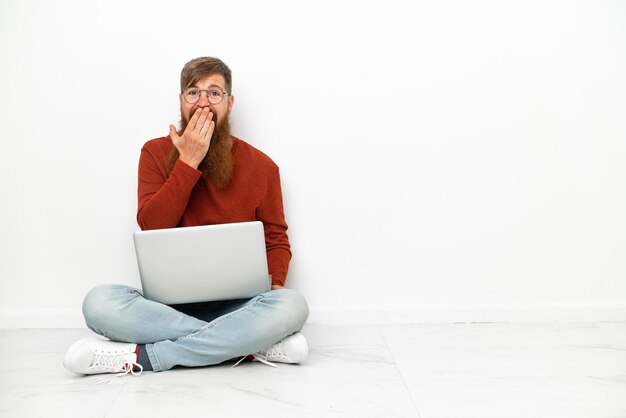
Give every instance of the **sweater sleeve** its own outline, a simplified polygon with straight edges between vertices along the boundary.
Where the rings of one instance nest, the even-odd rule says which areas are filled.
[[[138,173],[138,202],[137,221],[142,230],[151,229],[173,228],[177,226],[184,212],[191,194],[196,184],[201,177],[201,172],[180,161],[176,161],[172,172],[167,176],[163,161],[158,161],[145,146],[141,152]]]
[[[269,271],[272,276],[272,284],[284,286],[286,279],[289,265],[292,255],[288,238],[287,231],[288,227],[285,220],[279,170],[276,166],[275,169],[268,178],[267,191],[265,198],[259,207],[257,213],[257,219],[263,222],[264,228]]]

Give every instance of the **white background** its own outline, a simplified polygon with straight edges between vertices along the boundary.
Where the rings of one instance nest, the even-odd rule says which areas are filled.
[[[383,317],[391,312],[417,312],[412,319],[508,319],[516,309],[523,318],[588,316],[603,319],[624,318],[626,307],[626,3],[618,1],[557,2],[375,1],[254,2],[228,1],[0,1],[0,136],[2,143],[0,229],[0,321],[1,325],[60,326],[78,323],[83,294],[94,285],[105,283],[139,284],[132,239],[136,226],[136,172],[140,148],[146,140],[168,134],[168,124],[178,122],[179,71],[189,59],[207,55],[220,57],[232,68],[234,80],[233,133],[269,154],[281,168],[287,219],[294,256],[287,285],[303,291],[314,315],[353,312],[361,320]]]

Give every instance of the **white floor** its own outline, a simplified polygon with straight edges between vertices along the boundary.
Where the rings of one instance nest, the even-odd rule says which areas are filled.
[[[602,323],[573,323],[331,326],[307,325],[303,331],[309,342],[311,356],[303,365],[284,365],[275,369],[256,363],[247,363],[232,370],[230,364],[196,369],[177,369],[160,373],[147,372],[138,377],[76,376],[62,368],[62,359],[66,348],[76,339],[92,333],[83,329],[41,330],[0,330],[0,417],[162,417],[177,416],[252,417],[456,417],[551,417],[626,417],[626,322]]]

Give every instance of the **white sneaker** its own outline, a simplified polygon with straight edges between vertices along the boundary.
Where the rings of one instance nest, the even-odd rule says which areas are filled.
[[[117,373],[124,375],[130,373],[134,375],[139,375],[143,371],[143,367],[137,363],[136,344],[115,342],[96,338],[84,338],[74,343],[68,350],[65,355],[63,363],[65,368],[75,373],[84,374]],[[138,373],[133,369],[139,368]]]
[[[271,362],[287,363],[291,364],[303,362],[308,356],[308,346],[305,337],[299,331],[274,344],[266,349],[254,354],[250,355],[254,360],[273,367],[279,367]],[[250,356],[245,356],[232,367],[236,367],[243,360]]]

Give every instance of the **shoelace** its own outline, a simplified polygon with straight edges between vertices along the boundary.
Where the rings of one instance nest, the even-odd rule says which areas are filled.
[[[278,368],[279,368],[279,366],[275,364],[268,361],[267,362],[267,357],[265,357],[260,354],[252,354],[244,356],[235,363],[231,368],[234,368],[238,366],[243,360],[249,357],[253,358],[252,359],[260,362],[271,367]]]
[[[122,354],[117,354],[103,353],[101,354],[95,354],[93,363],[90,366],[90,368],[102,368],[114,370],[120,369],[123,371],[115,375],[118,376],[123,376],[129,373],[135,376],[137,376],[141,374],[143,370],[143,366],[135,362],[130,362],[124,359]],[[135,372],[135,367],[139,368],[139,372]]]
[[[114,376],[124,376],[128,374],[129,373],[134,376],[140,376],[143,370],[143,366],[138,363],[131,363],[126,361],[122,366],[123,372],[117,374]],[[138,372],[134,371],[135,367],[139,368]]]
[[[283,352],[283,347],[282,347],[284,339],[269,347],[265,350],[255,354],[251,354],[243,357],[236,362],[231,368],[238,366],[243,360],[249,357],[253,360],[258,361],[264,364],[272,367],[279,368],[279,366],[267,360],[269,358],[277,358],[285,357],[285,354]]]
[[[271,346],[267,349],[262,352],[258,353],[258,354],[266,359],[268,358],[285,357],[282,346],[283,340],[281,340],[281,341]]]

